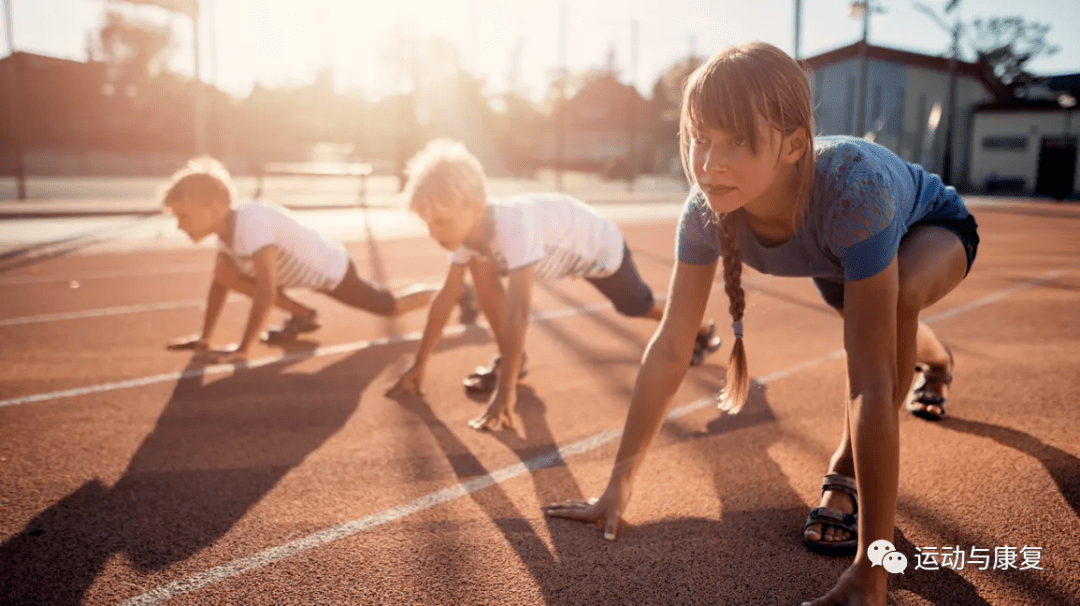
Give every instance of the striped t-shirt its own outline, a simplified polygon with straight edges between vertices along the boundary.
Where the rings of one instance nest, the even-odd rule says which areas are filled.
[[[616,224],[573,197],[557,193],[530,193],[489,200],[485,212],[485,229],[488,251],[478,251],[463,247],[451,253],[452,263],[464,264],[474,257],[485,258],[495,263],[502,275],[534,263],[536,277],[547,279],[569,277],[600,278],[613,274],[622,262],[624,242],[621,232]]]
[[[333,290],[344,277],[349,261],[348,254],[340,244],[326,241],[314,230],[300,224],[287,209],[271,204],[250,201],[236,207],[232,247],[219,240],[219,249],[235,260],[242,271],[249,276],[255,276],[253,258],[254,254],[268,245],[276,248],[276,267],[279,286],[284,288],[304,287],[325,291]]]

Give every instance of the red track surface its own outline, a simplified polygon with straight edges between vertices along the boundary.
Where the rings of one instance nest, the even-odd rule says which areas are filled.
[[[392,322],[348,309],[316,294],[301,295],[323,312],[324,329],[287,349],[261,347],[253,369],[201,371],[182,353],[164,351],[167,339],[196,331],[202,314],[198,304],[60,320],[50,314],[200,300],[207,289],[211,251],[186,250],[70,255],[0,273],[0,603],[13,604],[259,604],[795,604],[827,591],[850,560],[813,555],[801,545],[801,530],[842,424],[843,368],[839,319],[822,304],[809,281],[766,277],[747,270],[747,348],[757,387],[742,414],[725,418],[705,401],[721,387],[726,350],[690,372],[675,401],[683,414],[667,422],[640,475],[625,528],[615,543],[605,542],[597,529],[543,517],[539,507],[551,501],[597,495],[610,470],[638,361],[655,325],[588,307],[605,301],[584,281],[555,282],[536,288],[534,311],[550,316],[530,326],[530,374],[520,387],[518,433],[476,433],[465,423],[483,409],[461,389],[460,377],[492,355],[494,342],[479,328],[449,335],[429,365],[425,397],[394,402],[381,393],[410,362],[423,312]],[[896,547],[910,559],[906,574],[891,578],[890,603],[901,604],[1080,604],[1080,377],[1080,207],[1020,201],[977,208],[983,243],[967,282],[926,314],[957,356],[950,420],[933,424],[904,414]],[[446,255],[425,239],[349,245],[362,274],[401,283],[442,274]],[[671,273],[674,224],[666,222],[624,228],[645,280],[662,292]],[[917,548],[989,549],[991,569],[915,570]],[[1040,547],[1038,569],[993,569],[996,547]],[[230,303],[219,328],[219,342],[239,337],[248,304]],[[719,289],[708,312],[726,327],[726,301]],[[161,271],[203,263],[206,271]],[[553,450],[574,445],[560,460]]]

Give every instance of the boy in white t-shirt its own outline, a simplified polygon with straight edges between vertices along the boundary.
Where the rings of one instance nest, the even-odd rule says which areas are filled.
[[[316,310],[288,297],[284,288],[305,287],[322,292],[348,305],[384,316],[396,315],[427,306],[437,289],[416,286],[398,296],[361,278],[344,248],[339,244],[325,240],[315,231],[302,225],[285,208],[253,202],[233,206],[234,188],[229,174],[219,162],[210,158],[198,158],[173,176],[163,197],[163,206],[176,217],[179,227],[196,243],[212,233],[218,235],[219,247],[201,333],[173,341],[167,346],[171,349],[195,349],[210,362],[230,362],[244,360],[259,337],[273,307],[281,308],[292,315],[285,323],[267,334],[266,340],[287,340],[319,328]],[[230,289],[252,298],[251,312],[241,341],[234,346],[210,349],[208,343]]]
[[[512,427],[518,378],[524,374],[524,346],[533,280],[581,276],[598,288],[623,315],[661,320],[665,305],[641,279],[618,226],[573,197],[556,193],[523,194],[501,199],[487,199],[482,165],[461,143],[436,139],[410,161],[405,194],[411,209],[427,223],[431,237],[452,253],[450,269],[441,291],[434,297],[415,362],[386,393],[392,396],[419,393],[426,363],[433,352],[464,283],[466,268],[470,273],[482,309],[497,340],[500,354],[490,368],[481,368],[465,379],[466,386],[475,391],[493,391],[486,413],[469,423],[475,430]],[[712,321],[700,326],[692,364],[699,364],[721,344]],[[508,276],[508,288],[504,290],[499,276]]]

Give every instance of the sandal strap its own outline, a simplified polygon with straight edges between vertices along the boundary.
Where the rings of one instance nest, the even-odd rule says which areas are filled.
[[[919,370],[928,381],[932,380],[944,382],[946,384],[951,384],[953,377],[953,373],[948,370],[934,368],[924,365]]]
[[[804,525],[804,528],[812,524],[827,524],[832,526],[839,527],[853,533],[857,533],[857,516],[855,515],[846,513],[836,509],[827,507],[818,507],[811,511]]]
[[[823,495],[827,491],[838,491],[847,494],[853,502],[856,514],[858,511],[858,497],[856,480],[852,477],[841,474],[834,473],[823,476],[821,491]]]
[[[946,384],[951,384],[953,378],[954,358],[950,348],[943,345],[949,360],[948,367],[937,367],[922,363],[916,364],[916,370],[922,373],[927,380],[935,380],[944,382]]]
[[[841,474],[834,473],[823,476],[822,481],[822,493],[829,491],[838,491],[846,493],[857,501],[857,484],[854,478]]]

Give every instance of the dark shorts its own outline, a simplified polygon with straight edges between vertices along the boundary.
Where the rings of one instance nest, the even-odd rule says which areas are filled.
[[[638,317],[646,315],[653,308],[654,300],[653,293],[649,286],[643,282],[634,264],[630,249],[624,244],[622,262],[617,270],[609,276],[601,278],[586,278],[611,301],[618,312],[624,315],[632,317]]]
[[[332,290],[323,292],[333,298],[349,306],[385,316],[392,314],[396,306],[396,300],[393,294],[387,289],[376,286],[360,277],[354,263],[350,260],[345,274],[340,283]]]
[[[980,239],[977,232],[978,226],[972,214],[962,219],[941,218],[917,222],[912,227],[919,225],[931,225],[944,228],[956,234],[963,246],[967,257],[967,269],[965,273],[965,277],[970,270],[975,260]],[[836,309],[844,309],[844,282],[840,280],[813,278],[816,287],[827,304]]]

